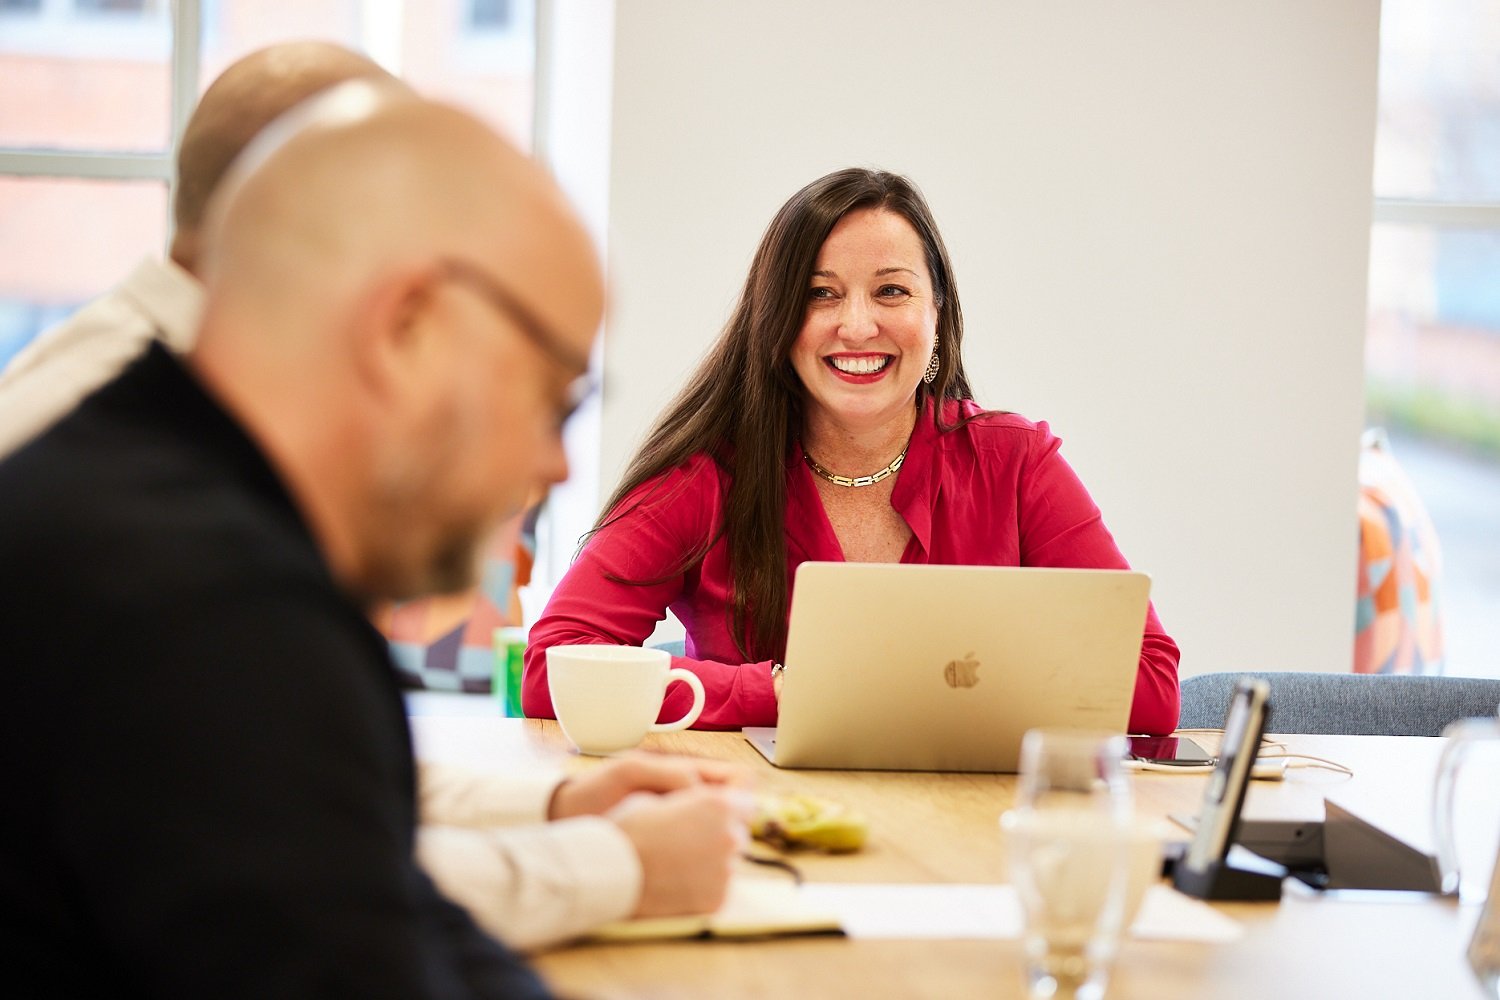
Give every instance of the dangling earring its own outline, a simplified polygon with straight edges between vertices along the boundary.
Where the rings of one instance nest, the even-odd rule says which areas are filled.
[[[925,370],[923,377],[923,382],[929,385],[934,382],[939,372],[940,365],[938,351],[935,349]]]

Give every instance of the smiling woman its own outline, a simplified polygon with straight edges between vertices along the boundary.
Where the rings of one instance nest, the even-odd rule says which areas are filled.
[[[818,179],[795,194],[774,217],[757,251],[737,306],[720,338],[638,452],[582,552],[530,634],[523,698],[527,716],[551,717],[544,650],[560,643],[642,643],[669,607],[687,628],[686,656],[673,659],[703,679],[708,699],[697,725],[716,729],[771,724],[777,716],[777,665],[784,656],[791,581],[799,564],[810,560],[1113,568],[1128,566],[1046,424],[980,407],[972,398],[961,355],[962,315],[948,254],[925,200],[906,178],[880,171],[848,169]],[[1167,734],[1177,724],[1177,649],[1151,610],[1145,623],[1131,731]],[[680,692],[672,691],[662,709],[668,719],[681,713]]]

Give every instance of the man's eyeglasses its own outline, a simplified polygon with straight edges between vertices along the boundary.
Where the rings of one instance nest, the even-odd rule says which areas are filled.
[[[567,371],[581,373],[569,384],[565,407],[560,416],[560,422],[566,421],[598,388],[588,374],[588,358],[577,353],[558,335],[534,315],[518,298],[480,267],[458,258],[444,257],[438,261],[445,278],[462,284],[474,291],[512,321],[525,337]]]

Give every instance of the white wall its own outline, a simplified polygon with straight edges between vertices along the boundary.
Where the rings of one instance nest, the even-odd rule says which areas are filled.
[[[617,6],[609,220],[614,309],[607,329],[601,482],[608,491],[652,419],[723,324],[761,231],[781,202],[810,179],[848,164],[873,165],[909,174],[927,193],[953,254],[967,322],[966,358],[982,403],[1050,421],[1133,564],[1154,574],[1157,609],[1183,649],[1184,674],[1238,668],[1349,669],[1356,560],[1355,504],[1378,29],[1378,0],[1111,0],[911,3],[888,0],[764,0],[754,3],[624,0]]]

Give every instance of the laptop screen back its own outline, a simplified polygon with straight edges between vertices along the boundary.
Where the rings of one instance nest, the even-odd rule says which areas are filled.
[[[778,766],[910,770],[1015,771],[1022,733],[1038,726],[1076,726],[1124,732],[1134,689],[1148,601],[1149,577],[1134,571],[1003,567],[809,562],[799,566],[794,590],[775,754]]]

